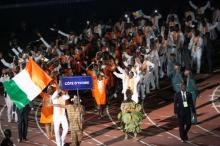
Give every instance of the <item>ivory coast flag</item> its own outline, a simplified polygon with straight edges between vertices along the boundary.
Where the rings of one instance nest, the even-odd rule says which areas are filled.
[[[19,109],[23,108],[26,105],[42,92],[42,91],[49,83],[52,80],[50,76],[45,72],[30,58],[27,64],[26,65],[25,69],[20,72],[10,80],[3,83],[5,90],[10,97],[11,99]]]

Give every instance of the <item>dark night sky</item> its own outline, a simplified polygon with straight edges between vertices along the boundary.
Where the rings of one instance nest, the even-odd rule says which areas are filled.
[[[3,30],[9,30],[7,29],[13,26],[18,22],[22,20],[26,20],[31,23],[32,21],[35,25],[39,25],[44,24],[50,22],[62,21],[63,18],[69,17],[73,19],[78,23],[86,20],[90,18],[101,20],[106,20],[110,18],[114,20],[127,11],[132,11],[142,9],[147,15],[155,9],[159,9],[162,14],[168,13],[170,9],[179,10],[176,12],[181,14],[188,3],[188,0],[82,0],[85,1],[91,1],[87,2],[70,3],[75,0],[11,0],[10,3],[6,0],[1,0],[0,5],[0,15],[2,20],[0,25],[2,25]],[[13,6],[16,4],[27,4],[31,2],[36,2],[60,1],[64,4],[57,4],[42,6],[13,8],[7,9],[1,9],[1,7],[6,5]],[[192,0],[196,3],[203,3],[207,0]]]

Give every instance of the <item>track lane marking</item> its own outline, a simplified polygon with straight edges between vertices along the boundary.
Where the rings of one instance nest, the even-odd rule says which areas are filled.
[[[43,135],[44,133],[44,136],[48,138],[46,134],[40,126],[38,121],[38,117],[37,119],[39,109],[42,103],[39,103],[39,104],[35,113],[35,121],[37,125],[37,126],[41,132]],[[88,137],[95,141],[96,142],[100,145],[102,146],[106,146],[106,145],[93,137],[88,134],[87,132],[83,131],[83,135],[84,134]],[[51,141],[56,144],[57,143],[53,140],[49,140]]]

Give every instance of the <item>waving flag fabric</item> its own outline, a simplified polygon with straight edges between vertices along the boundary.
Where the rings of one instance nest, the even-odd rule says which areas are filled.
[[[144,16],[144,14],[142,10],[139,10],[132,13],[132,15],[133,15],[135,19],[137,19]]]
[[[26,65],[25,69],[23,70],[10,80],[3,83],[5,90],[10,97],[11,99],[16,105],[19,109],[23,108],[26,105],[42,92],[42,91],[49,83],[52,80],[50,76],[39,67],[33,60],[34,59],[29,59],[29,61]]]

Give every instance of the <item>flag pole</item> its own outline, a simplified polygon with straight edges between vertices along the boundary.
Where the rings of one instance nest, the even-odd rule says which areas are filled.
[[[79,91],[77,87],[77,95],[78,105],[80,102],[79,97],[80,99],[79,95]]]

